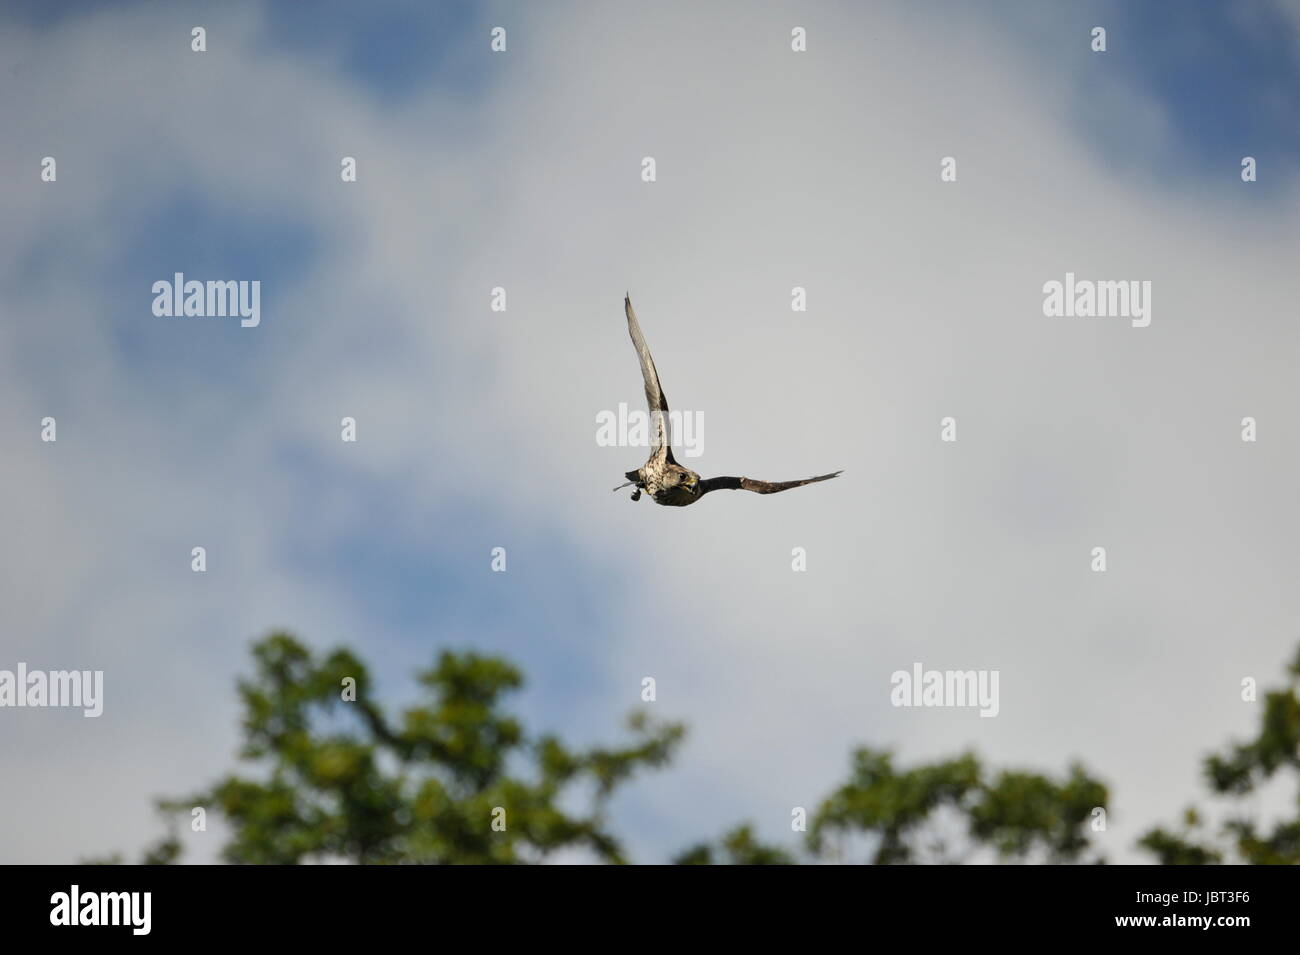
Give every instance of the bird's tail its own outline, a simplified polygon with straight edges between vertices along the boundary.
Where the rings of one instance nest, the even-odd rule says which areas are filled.
[[[624,473],[628,481],[612,490],[616,491],[631,485],[634,485],[640,488],[644,488],[644,484],[639,470]]]

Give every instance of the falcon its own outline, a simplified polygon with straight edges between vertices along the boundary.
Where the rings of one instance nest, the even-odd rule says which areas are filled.
[[[627,482],[613,489],[617,491],[628,486],[635,486],[630,499],[637,502],[644,490],[658,504],[668,506],[686,506],[694,503],[711,491],[726,489],[741,489],[763,494],[775,493],[835,478],[842,470],[801,480],[770,482],[743,477],[722,476],[702,480],[697,473],[676,463],[672,453],[668,433],[668,404],[662,390],[655,365],[629,298],[625,295],[625,309],[629,332],[639,358],[651,423],[651,456],[641,468],[626,473]]]

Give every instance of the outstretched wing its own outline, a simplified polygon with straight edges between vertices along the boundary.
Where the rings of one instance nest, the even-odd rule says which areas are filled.
[[[725,489],[741,489],[763,494],[771,494],[837,477],[842,471],[826,474],[806,479],[782,482],[767,482],[741,477],[716,477],[699,481],[699,494],[704,494],[714,490]]]
[[[674,463],[667,432],[669,408],[661,387],[655,365],[630,301],[630,297],[625,295],[625,309],[630,335],[639,357],[648,409],[651,420],[651,450],[652,456],[663,448],[669,461]]]

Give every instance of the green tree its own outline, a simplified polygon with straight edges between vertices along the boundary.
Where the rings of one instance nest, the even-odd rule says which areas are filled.
[[[1106,808],[1107,788],[1076,765],[1061,783],[1034,773],[1005,771],[990,775],[973,754],[904,770],[897,769],[890,752],[861,748],[853,753],[850,778],[823,801],[814,814],[805,844],[810,861],[891,864],[923,862],[954,863],[973,861],[981,854],[1000,861],[1101,862],[1100,856],[1087,857],[1089,825],[1095,808]],[[744,826],[723,838],[717,851],[706,845],[696,847],[677,861],[748,863],[762,860],[779,851],[757,844]]]
[[[501,712],[501,698],[522,685],[521,673],[501,660],[469,653],[442,652],[434,666],[418,675],[428,702],[408,709],[393,723],[374,699],[370,677],[360,660],[340,649],[319,660],[293,637],[279,632],[254,645],[257,676],[238,685],[244,708],[242,757],[261,770],[255,778],[231,774],[200,793],[159,803],[165,813],[187,814],[193,806],[215,807],[233,829],[222,856],[230,863],[281,864],[336,860],[363,863],[534,863],[561,849],[585,849],[604,862],[625,862],[622,845],[607,828],[604,811],[610,796],[639,769],[665,765],[685,731],[678,725],[655,725],[638,712],[628,720],[634,742],[624,748],[573,750],[552,736],[528,737],[517,720]],[[145,862],[174,862],[180,846],[174,832],[146,855]],[[348,680],[356,681],[354,701],[343,699]],[[565,808],[585,799],[584,812]]]
[[[1300,651],[1287,670],[1289,684],[1266,694],[1259,731],[1253,740],[1231,745],[1223,754],[1214,754],[1205,759],[1204,776],[1213,795],[1231,800],[1250,794],[1284,773],[1297,787],[1293,805],[1300,807],[1300,667]],[[1254,864],[1300,864],[1300,816],[1279,821],[1266,831],[1238,810],[1231,810],[1216,832],[1206,826],[1198,809],[1187,809],[1178,832],[1156,827],[1143,836],[1139,844],[1164,864],[1215,864],[1226,860]]]
[[[626,862],[625,852],[605,818],[609,798],[638,770],[666,766],[684,736],[682,725],[653,723],[640,712],[629,717],[630,742],[620,748],[573,749],[551,735],[531,736],[502,707],[504,697],[522,685],[521,673],[503,660],[471,653],[444,652],[418,677],[426,699],[392,719],[376,701],[365,665],[341,648],[319,658],[287,634],[276,633],[254,645],[255,675],[238,683],[244,710],[241,758],[255,770],[250,776],[228,775],[199,793],[158,803],[173,827],[141,860],[152,865],[176,862],[182,851],[176,822],[197,805],[219,812],[232,831],[221,855],[232,864],[349,861],[357,863],[522,863],[543,861],[558,850],[583,850],[599,862]],[[1107,788],[1077,764],[1059,779],[1033,772],[987,769],[974,754],[901,769],[888,751],[860,747],[852,753],[849,777],[814,808],[803,844],[792,848],[764,844],[747,824],[678,854],[677,864],[791,864],[799,861],[896,863],[985,861],[1070,863],[1105,862],[1089,837],[1095,810],[1107,808]],[[1285,772],[1300,780],[1300,654],[1289,668],[1290,685],[1267,694],[1257,738],[1206,759],[1205,775],[1213,792],[1231,798],[1251,792]],[[1238,813],[1210,834],[1196,809],[1187,811],[1178,830],[1152,829],[1138,844],[1164,864],[1210,864],[1229,860],[1262,863],[1300,863],[1300,819],[1284,820],[1267,829]]]
[[[793,857],[783,849],[765,845],[758,841],[749,825],[741,825],[724,835],[716,847],[706,843],[699,844],[685,851],[673,860],[676,865],[706,865],[721,864],[744,865],[788,865],[794,862]]]

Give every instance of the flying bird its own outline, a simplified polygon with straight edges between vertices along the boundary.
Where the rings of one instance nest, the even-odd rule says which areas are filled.
[[[723,489],[741,489],[763,494],[775,493],[837,477],[841,471],[800,480],[780,482],[768,482],[742,477],[723,476],[702,480],[697,473],[677,463],[672,455],[668,431],[668,404],[663,392],[655,365],[630,301],[625,295],[625,309],[629,332],[639,358],[651,421],[651,456],[641,468],[626,473],[627,482],[616,487],[615,491],[631,485],[636,486],[630,498],[636,502],[645,490],[657,504],[669,506],[688,506],[712,491]]]

